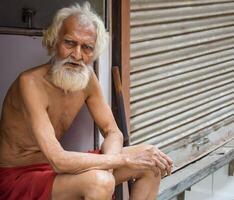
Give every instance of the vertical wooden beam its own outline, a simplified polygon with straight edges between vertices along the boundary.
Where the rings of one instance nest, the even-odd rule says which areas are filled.
[[[123,88],[124,103],[126,112],[126,116],[128,131],[129,133],[130,127],[130,0],[112,0],[112,22],[111,26],[112,34],[112,66],[120,66],[122,84]]]
[[[121,64],[122,68],[121,69],[122,83],[124,98],[125,107],[126,111],[126,115],[128,131],[130,131],[130,0],[121,0],[122,7],[121,12],[121,25],[122,23],[121,29],[121,33],[122,37],[121,42]]]

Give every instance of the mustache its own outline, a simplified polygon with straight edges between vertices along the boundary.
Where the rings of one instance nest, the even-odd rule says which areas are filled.
[[[78,66],[85,67],[86,67],[86,64],[82,61],[76,61],[69,57],[62,60],[58,60],[57,58],[55,58],[55,62],[58,62],[62,65],[66,65],[66,64],[75,66],[80,67]]]

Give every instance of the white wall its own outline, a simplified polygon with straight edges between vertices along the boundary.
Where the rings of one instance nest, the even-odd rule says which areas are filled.
[[[19,73],[31,67],[39,65],[45,63],[49,60],[46,50],[42,48],[41,43],[41,37],[18,36],[16,35],[0,35],[0,92],[0,108],[1,110],[3,100],[6,93],[10,85],[16,78]],[[69,130],[65,137],[63,138],[62,143],[65,149],[79,151],[86,151],[93,148],[93,132],[94,128],[93,123],[85,105],[78,115],[75,120],[72,126]]]
[[[14,36],[16,35],[0,35],[0,108],[1,108],[4,97],[11,83],[15,80],[19,73],[33,66],[39,65],[48,61],[49,57],[47,56],[46,52],[41,46],[41,39],[38,37]]]

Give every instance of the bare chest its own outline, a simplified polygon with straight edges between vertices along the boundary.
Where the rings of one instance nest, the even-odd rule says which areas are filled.
[[[84,95],[80,94],[72,96],[63,96],[65,97],[57,96],[51,97],[49,105],[47,111],[51,122],[55,130],[57,138],[60,138],[65,131],[70,127],[76,116],[79,112],[85,101]]]

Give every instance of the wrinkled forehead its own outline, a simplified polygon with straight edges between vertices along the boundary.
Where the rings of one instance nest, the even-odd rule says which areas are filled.
[[[63,23],[60,31],[60,35],[77,35],[77,34],[86,38],[88,38],[93,41],[96,41],[96,26],[88,19],[81,15],[73,15],[65,19]]]

